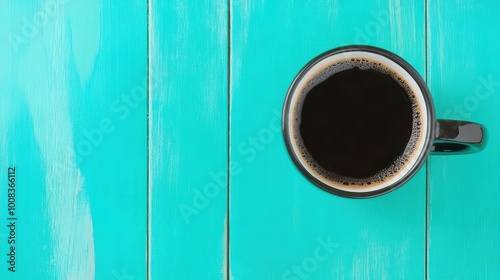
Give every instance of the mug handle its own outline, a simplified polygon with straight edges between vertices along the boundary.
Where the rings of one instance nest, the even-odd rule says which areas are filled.
[[[484,129],[480,124],[465,121],[445,120],[437,120],[436,133],[437,134],[430,152],[433,154],[464,154],[478,152],[484,147]]]

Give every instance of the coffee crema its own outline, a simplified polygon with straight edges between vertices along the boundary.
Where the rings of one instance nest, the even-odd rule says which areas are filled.
[[[298,98],[292,106],[292,118],[291,133],[298,149],[297,154],[312,172],[324,180],[350,188],[366,188],[388,181],[407,165],[414,154],[421,137],[422,127],[421,109],[416,96],[406,80],[394,70],[380,62],[361,57],[352,57],[338,60],[313,74],[297,92]]]

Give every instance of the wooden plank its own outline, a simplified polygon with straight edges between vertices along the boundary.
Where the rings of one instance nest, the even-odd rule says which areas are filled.
[[[225,279],[226,228],[228,135],[227,52],[227,11],[227,1],[154,1],[150,2],[150,69],[151,73],[150,128],[150,245],[150,279]]]
[[[322,191],[303,177],[288,156],[279,126],[281,110],[288,87],[299,70],[311,59],[324,51],[346,44],[368,44],[388,49],[402,56],[425,76],[424,5],[422,1],[234,1],[231,5],[231,101],[231,161],[230,212],[230,272],[233,279],[389,279],[424,279],[425,257],[425,166],[412,180],[396,191],[380,197],[362,200],[342,198]]]
[[[1,258],[0,279],[132,279],[144,279],[146,275],[146,217],[147,109],[145,80],[147,71],[147,7],[145,1],[103,2],[97,0],[81,1],[54,0],[21,2],[3,1],[0,8],[0,81],[0,175],[2,182],[0,186],[0,252]],[[9,217],[17,217],[15,232],[16,273],[8,271],[7,255],[11,250],[7,241],[13,234],[6,225]],[[16,167],[16,206],[12,216],[7,207],[8,167]]]
[[[428,0],[428,42],[429,52],[428,80],[435,102],[438,117],[473,121],[483,124],[487,130],[487,145],[483,151],[477,154],[453,156],[432,156],[430,162],[429,188],[428,263],[428,279],[500,279],[500,174],[498,170],[500,163],[500,136],[498,132],[500,121],[500,35],[499,23],[500,3],[496,1],[455,1],[451,2]]]

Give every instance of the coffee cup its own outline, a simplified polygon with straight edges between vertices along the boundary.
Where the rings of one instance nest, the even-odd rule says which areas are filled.
[[[325,190],[338,195],[355,198],[372,197],[389,192],[401,186],[415,175],[425,162],[429,154],[449,155],[470,153],[480,151],[484,143],[484,131],[482,126],[472,122],[453,120],[437,120],[431,95],[423,79],[411,65],[399,56],[386,50],[370,46],[360,46],[356,45],[337,48],[317,56],[300,71],[289,88],[283,107],[282,124],[286,146],[291,158],[301,172],[314,183]]]

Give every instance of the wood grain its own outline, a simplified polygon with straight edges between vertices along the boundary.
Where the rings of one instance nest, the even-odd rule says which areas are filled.
[[[16,238],[16,273],[7,270],[6,256],[9,252],[7,241],[10,229],[5,226],[0,227],[0,252],[1,258],[0,279],[121,279],[126,276],[144,278],[146,274],[146,182],[147,138],[146,121],[147,19],[147,7],[143,1],[105,3],[97,0],[84,1],[35,1],[23,2],[3,1],[0,10],[0,33],[2,37],[0,53],[0,173],[3,182],[0,188],[0,212],[3,226],[7,218],[7,168],[14,165],[17,171]]]
[[[424,279],[425,227],[425,167],[408,183],[392,193],[372,199],[358,200],[343,198],[326,193],[304,178],[292,162],[286,151],[279,126],[281,109],[288,87],[299,70],[310,60],[322,52],[345,44],[369,44],[388,49],[402,56],[425,76],[424,3],[408,1],[316,1],[312,2],[298,1],[279,2],[275,1],[234,1],[231,6],[231,163],[239,168],[231,171],[230,202],[230,272],[233,279]]]
[[[228,72],[227,1],[150,1],[150,67],[151,79],[150,116],[150,170],[150,200],[149,235],[150,279],[225,279],[227,236],[226,232],[228,144],[228,103],[227,82]]]
[[[449,156],[432,156],[430,162],[428,209],[429,213],[427,246],[428,250],[428,279],[500,279],[500,174],[498,168],[500,164],[500,136],[498,132],[500,121],[500,36],[499,23],[500,3],[496,1],[456,1],[448,2],[429,0],[428,17],[428,82],[434,98],[438,117],[443,118],[473,121],[484,125],[487,133],[487,145],[482,152],[470,155]]]
[[[0,220],[0,279],[291,279],[496,279],[500,278],[500,155],[498,126],[500,121],[500,41],[498,1],[360,1],[180,1],[126,1],[112,3],[96,0],[48,0],[24,2],[4,1],[0,4],[0,145]],[[432,156],[418,174],[400,189],[380,197],[362,200],[346,199],[324,192],[305,179],[290,160],[281,133],[281,110],[287,89],[298,71],[315,56],[327,50],[347,44],[365,44],[385,48],[403,57],[427,79],[439,118],[475,121],[485,126],[488,142],[483,152],[474,155]],[[16,273],[7,270],[10,230],[6,225],[9,217],[16,219]],[[16,207],[13,216],[7,211],[8,167],[16,167]]]

